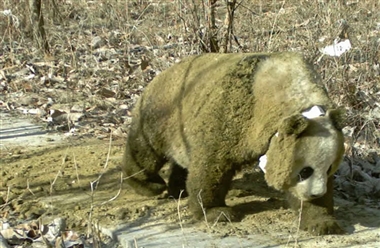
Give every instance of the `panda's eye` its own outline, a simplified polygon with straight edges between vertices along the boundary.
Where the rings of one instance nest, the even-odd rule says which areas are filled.
[[[298,175],[299,179],[300,182],[305,180],[307,179],[313,174],[314,170],[314,169],[310,167],[306,167],[302,169]]]

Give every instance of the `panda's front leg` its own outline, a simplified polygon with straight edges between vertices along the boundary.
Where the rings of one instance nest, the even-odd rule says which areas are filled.
[[[212,159],[204,161],[196,161],[193,157],[193,161],[188,169],[187,188],[189,196],[188,202],[190,210],[193,214],[194,218],[200,220],[204,219],[208,222],[229,221],[236,221],[240,219],[238,215],[233,210],[225,204],[225,198],[231,184],[232,179],[235,173],[234,169],[227,163],[226,163]]]
[[[299,213],[301,212],[301,221],[300,228],[309,232],[315,235],[342,234],[346,232],[339,226],[333,214],[334,210],[333,191],[333,178],[332,176],[328,178],[327,186],[327,190],[326,194],[319,198],[314,199],[309,201],[305,201],[301,203],[301,201],[290,193],[288,193],[288,201],[290,206]]]

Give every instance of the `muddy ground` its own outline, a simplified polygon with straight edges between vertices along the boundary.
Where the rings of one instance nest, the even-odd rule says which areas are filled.
[[[259,234],[270,238],[273,244],[294,247],[296,242],[302,247],[315,247],[322,244],[328,247],[345,247],[349,245],[369,245],[380,240],[380,208],[371,207],[341,198],[336,191],[336,213],[340,223],[347,232],[347,235],[335,236],[314,237],[305,232],[297,230],[298,218],[287,208],[282,194],[267,187],[261,171],[255,167],[245,169],[237,175],[227,198],[227,203],[246,215],[240,223],[215,223],[194,222],[187,208],[186,198],[178,201],[163,195],[159,197],[143,197],[136,194],[121,181],[120,159],[123,151],[123,139],[112,141],[95,139],[72,141],[57,147],[46,149],[42,148],[12,147],[2,154],[2,163],[0,193],[3,199],[7,199],[6,207],[2,207],[2,215],[10,217],[12,223],[38,219],[47,220],[60,216],[66,220],[66,229],[85,233],[92,232],[98,225],[102,228],[114,228],[123,224],[133,224],[139,226],[152,226],[164,223],[173,228],[190,227],[212,234],[214,238],[238,237],[243,240],[253,234]]]
[[[27,146],[20,144],[13,146],[0,144],[0,219],[14,226],[29,221],[48,221],[59,216],[67,220],[67,229],[95,237],[99,222],[101,227],[116,227],[120,224],[149,227],[164,223],[176,230],[188,227],[213,235],[212,239],[236,237],[240,240],[249,240],[250,234],[258,234],[269,238],[270,242],[263,246],[340,247],[378,247],[380,238],[380,16],[378,0],[354,1],[264,1],[248,0],[238,1],[234,9],[234,20],[231,32],[226,36],[230,13],[224,1],[216,1],[214,30],[210,25],[210,1],[196,0],[133,0],[125,1],[83,0],[71,1],[67,0],[41,1],[46,37],[42,37],[37,24],[33,23],[28,5],[31,1],[0,1],[0,32],[2,36],[0,48],[0,111],[12,115],[26,117],[44,126],[45,131],[61,134],[64,139],[59,145]],[[165,196],[148,198],[136,195],[125,185],[121,183],[120,159],[131,119],[131,110],[144,88],[157,75],[186,56],[211,52],[210,37],[216,38],[222,51],[226,47],[228,52],[267,52],[290,51],[301,52],[315,66],[329,95],[337,105],[346,107],[348,119],[346,130],[346,152],[344,161],[336,176],[335,196],[337,217],[348,235],[315,237],[297,230],[298,218],[287,209],[282,195],[267,188],[261,172],[256,167],[246,168],[237,176],[227,199],[228,204],[247,214],[240,223],[216,224],[192,221],[184,198],[179,202]],[[349,40],[352,47],[340,56],[322,54],[324,48],[338,42]]]

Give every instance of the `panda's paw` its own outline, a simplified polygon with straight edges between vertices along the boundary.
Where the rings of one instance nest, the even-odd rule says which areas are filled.
[[[207,222],[213,224],[213,223],[222,222],[233,222],[240,221],[241,218],[239,214],[229,207],[212,207],[214,208],[205,209],[205,210],[201,212],[195,213],[195,217],[196,219],[200,219],[207,220]]]
[[[308,223],[303,223],[303,229],[313,234],[314,235],[325,235],[340,234],[344,234],[345,232],[340,226],[337,222],[336,219],[330,216],[328,216],[324,218],[316,218],[307,222]]]

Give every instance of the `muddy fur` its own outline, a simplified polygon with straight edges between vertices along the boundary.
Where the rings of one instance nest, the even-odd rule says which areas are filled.
[[[123,168],[128,178],[127,182],[137,193],[149,196],[157,195],[168,189],[168,193],[176,197],[183,188],[189,196],[189,206],[195,218],[204,219],[204,209],[209,221],[218,219],[222,211],[224,217],[237,221],[240,217],[225,205],[225,198],[235,172],[243,165],[256,163],[261,156],[269,152],[266,178],[268,184],[279,190],[288,191],[297,184],[299,170],[301,166],[292,159],[298,143],[307,144],[306,138],[318,133],[313,142],[323,139],[339,139],[339,145],[335,147],[336,155],[331,175],[337,168],[343,153],[343,139],[340,131],[341,115],[339,111],[331,110],[328,115],[311,120],[301,117],[301,112],[317,104],[327,110],[334,108],[314,71],[299,54],[292,53],[279,53],[275,54],[209,54],[191,57],[174,66],[157,76],[145,90],[134,109],[132,122],[124,156]],[[303,228],[318,234],[340,233],[341,230],[332,216],[333,203],[332,198],[332,180],[329,180],[327,194],[314,204],[312,200],[304,204],[310,213],[305,212],[302,223]],[[157,174],[165,163],[171,163],[172,171],[168,184]],[[297,210],[300,200],[289,192],[291,205]],[[317,157],[317,163],[325,158]]]

